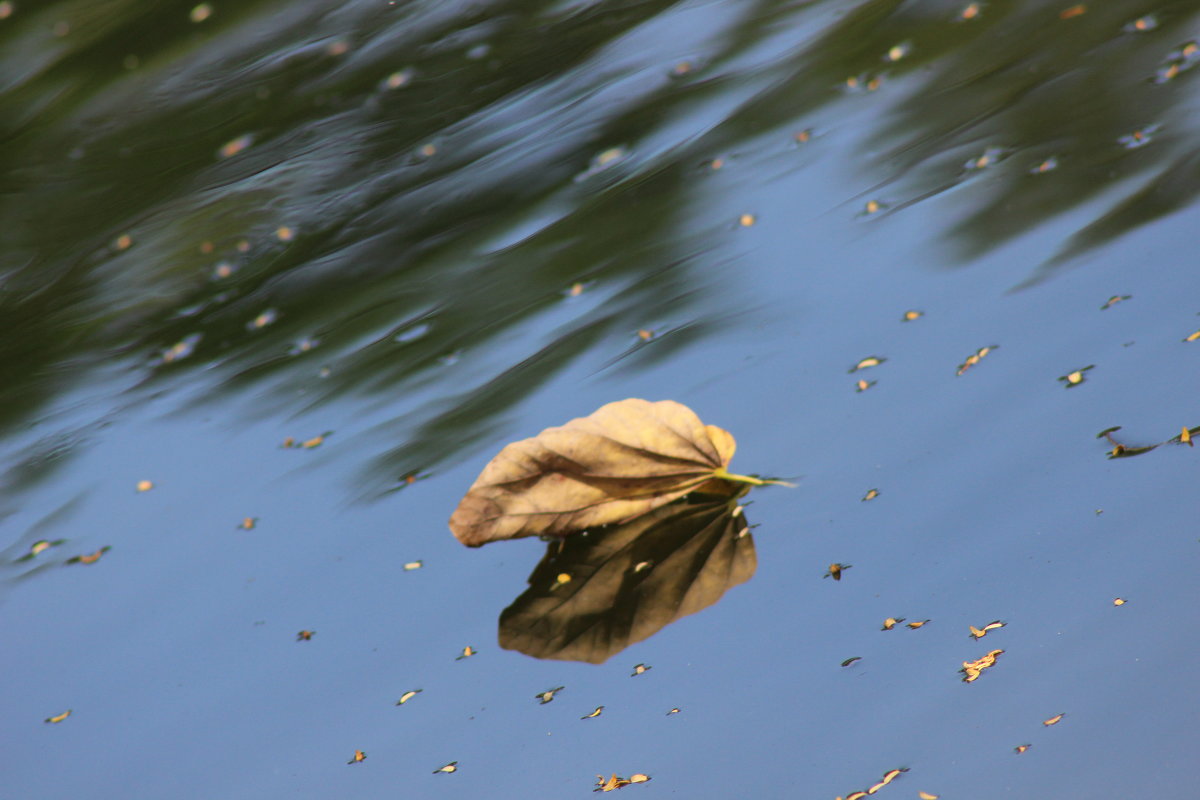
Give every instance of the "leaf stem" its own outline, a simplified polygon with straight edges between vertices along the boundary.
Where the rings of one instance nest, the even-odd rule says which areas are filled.
[[[713,472],[713,477],[729,481],[749,484],[754,486],[777,485],[794,488],[796,484],[777,479],[769,479],[760,478],[750,475],[745,475],[730,473],[723,467]]]

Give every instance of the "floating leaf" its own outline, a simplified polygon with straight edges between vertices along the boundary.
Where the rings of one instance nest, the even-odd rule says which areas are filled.
[[[706,496],[687,503],[664,506],[625,525],[609,527],[550,542],[544,556],[529,578],[529,588],[499,615],[500,646],[536,657],[600,663],[632,644],[650,636],[673,621],[712,605],[730,588],[751,578],[757,566],[754,545],[743,515],[737,513],[736,497]],[[631,673],[638,676],[651,668],[639,663]]]
[[[879,495],[879,491],[877,488],[873,488],[868,490],[865,495],[861,499],[861,501],[866,502],[875,499]]]
[[[422,689],[408,690],[403,694],[401,696],[395,705],[403,705],[415,697],[415,696],[423,691]]]
[[[1056,724],[1062,720],[1065,715],[1064,713],[1060,713],[1052,717],[1043,721],[1043,725],[1047,727],[1052,726]]]
[[[1113,600],[1113,606],[1123,606],[1128,601],[1120,597],[1118,597]]]
[[[492,541],[539,535],[562,536],[592,527],[629,522],[716,479],[758,485],[781,482],[731,474],[725,469],[737,448],[731,434],[712,425],[705,426],[689,408],[676,402],[631,399],[607,404],[588,417],[575,419],[560,427],[546,429],[537,436],[507,445],[484,469],[450,518],[449,526],[461,543],[476,547]]]
[[[651,779],[648,775],[638,773],[633,775],[628,779],[619,777],[614,773],[607,780],[601,775],[597,775],[597,784],[593,791],[596,792],[607,792],[622,788],[631,784],[647,782]]]
[[[366,759],[366,755],[364,751],[359,750],[355,750],[353,757],[347,763],[352,765],[363,761]]]
[[[452,761],[433,771],[433,774],[444,773],[449,774],[457,771],[457,761]]]
[[[902,321],[907,322],[914,321],[920,318],[924,315],[924,312],[916,309],[913,309],[906,311],[902,317]]]
[[[1119,302],[1131,299],[1131,295],[1123,295],[1125,296],[1114,295],[1109,298],[1101,308],[1101,310],[1106,310]]]
[[[73,711],[69,709],[61,713],[44,719],[44,723],[56,724],[60,723],[68,718]]]
[[[1014,753],[1021,754],[1027,751],[1032,745],[1028,743],[1015,746],[1014,749]]]
[[[595,718],[601,715],[604,709],[603,705],[596,707],[592,712],[580,718],[581,720]]]
[[[884,622],[881,628],[884,631],[891,631],[898,623],[904,622],[905,618],[895,618],[889,617]]]
[[[456,661],[465,659],[475,655],[478,651],[471,646],[465,646],[460,655],[456,657]]]
[[[840,663],[842,667],[846,667],[850,666],[858,661],[862,659],[862,657],[855,656],[847,659]]]
[[[932,620],[927,619],[923,620],[908,622],[906,626],[907,627],[914,630],[918,629],[929,623]]]
[[[296,640],[299,641],[310,641],[315,633],[315,631],[309,630],[302,630],[297,633]]]
[[[145,492],[150,490],[154,488],[154,483],[149,480],[140,480],[136,485],[136,490],[139,492]]]
[[[959,376],[963,375],[966,371],[978,363],[981,359],[985,357],[993,350],[999,347],[994,345],[980,348],[974,353],[968,356],[958,368],[956,374]]]
[[[675,714],[680,713],[681,709],[677,707],[670,709],[667,713],[668,716]]]

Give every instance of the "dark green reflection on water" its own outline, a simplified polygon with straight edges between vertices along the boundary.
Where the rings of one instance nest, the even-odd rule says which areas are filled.
[[[20,5],[0,26],[0,216],[0,315],[9,333],[0,340],[0,431],[18,429],[106,365],[105,379],[138,397],[198,379],[263,393],[262,414],[317,407],[337,397],[415,398],[378,434],[397,445],[369,466],[377,488],[459,453],[492,430],[498,415],[590,350],[666,317],[676,333],[632,350],[625,363],[651,364],[727,322],[739,309],[711,310],[715,250],[724,231],[698,236],[688,227],[699,212],[696,160],[815,124],[818,138],[805,145],[826,158],[861,158],[837,146],[843,109],[903,91],[903,102],[865,118],[878,154],[860,160],[895,215],[925,199],[977,184],[937,235],[955,244],[960,264],[1127,180],[1101,213],[1029,279],[1191,202],[1199,184],[1186,110],[1199,54],[1187,41],[1197,2],[1096,4],[1069,20],[1042,2],[986,3],[974,19],[962,19],[963,2],[747,3],[689,72],[665,62],[648,79],[645,64],[603,64],[604,49],[679,4],[664,1],[565,5],[547,2],[218,4],[211,19],[193,24],[179,2]],[[747,69],[741,62],[789,26],[814,32],[802,45],[750,68],[766,87],[719,113],[715,102]],[[9,460],[24,480],[40,479],[87,437],[86,428],[56,433]],[[552,316],[576,281],[585,284],[584,311],[567,322]],[[715,108],[696,128],[667,136],[664,131],[708,102]],[[596,154],[622,146],[608,168],[579,180]],[[513,345],[525,325],[544,316],[549,334]],[[637,143],[667,137],[657,154],[639,155]],[[449,390],[445,366],[462,354]],[[829,205],[839,206],[847,192],[834,188]]]

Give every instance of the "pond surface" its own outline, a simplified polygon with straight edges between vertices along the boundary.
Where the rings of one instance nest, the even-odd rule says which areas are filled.
[[[0,610],[5,797],[582,797],[610,775],[651,777],[620,791],[637,796],[840,798],[876,787],[880,797],[1151,797],[1192,786],[1196,691],[1187,688],[1200,553],[1194,503],[1198,455],[1181,434],[1196,427],[1200,307],[1188,282],[1196,245],[1198,3],[887,2],[170,2],[0,2]],[[463,548],[446,521],[483,466],[503,446],[627,397],[677,400],[738,439],[732,470],[795,478],[797,488],[757,488],[742,500],[758,569],[714,604],[595,664],[532,658],[497,644],[498,622],[546,551],[535,538]]]

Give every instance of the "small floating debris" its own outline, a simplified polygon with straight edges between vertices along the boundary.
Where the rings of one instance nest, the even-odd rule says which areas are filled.
[[[1032,747],[1032,744],[1028,743],[1024,743],[1014,747],[1014,752],[1017,754],[1022,754]]]
[[[861,498],[861,502],[866,502],[874,499],[879,496],[879,491],[877,488],[873,488],[868,490],[865,495]]]
[[[154,487],[154,483],[149,480],[140,480],[136,485],[136,491],[140,493],[152,490]]]
[[[977,640],[983,638],[990,631],[1005,627],[1006,623],[1000,620],[996,620],[987,624],[980,628],[973,626],[969,626],[970,634],[971,638]]]
[[[861,393],[866,391],[877,384],[878,381],[868,381],[864,379],[860,379],[855,383],[856,393]]]
[[[315,635],[315,631],[306,629],[298,632],[296,636],[296,641],[311,641],[312,637]]]
[[[822,577],[827,578],[831,577],[836,581],[840,581],[843,572],[854,566],[850,564],[834,563],[829,565],[828,570]]]
[[[1081,16],[1086,13],[1087,9],[1086,4],[1077,4],[1064,9],[1059,14],[1059,19],[1066,20]]]
[[[1051,717],[1051,718],[1044,720],[1042,724],[1047,727],[1055,725],[1063,719],[1065,715],[1063,712]]]
[[[912,48],[911,42],[905,41],[891,47],[884,55],[883,60],[890,63],[894,63],[900,60],[909,54]]]
[[[900,618],[888,617],[884,622],[881,628],[882,631],[889,631],[894,629],[896,625],[904,622],[906,618]]]
[[[681,709],[677,707],[675,707],[671,709],[665,714],[668,716],[675,714],[680,713]]]
[[[840,665],[843,667],[848,667],[863,659],[859,656],[855,656],[842,661]]]
[[[237,527],[238,529],[247,530],[251,530],[255,528],[257,523],[258,517],[244,517]]]
[[[230,158],[241,153],[247,149],[252,145],[254,138],[252,134],[244,134],[223,144],[218,151],[218,157],[224,159]]]
[[[651,669],[652,669],[651,665],[640,663],[633,667],[633,672],[631,673],[631,677],[640,675]]]
[[[1123,26],[1123,31],[1129,33],[1141,33],[1151,31],[1157,28],[1159,24],[1157,17],[1153,14],[1149,14],[1138,18]]]
[[[620,146],[607,149],[596,155],[592,160],[587,169],[575,176],[573,180],[577,183],[581,182],[620,163],[628,158],[629,152],[626,148]]]
[[[884,357],[876,356],[872,355],[861,359],[847,371],[851,374],[861,370],[881,365],[888,360]]]
[[[410,68],[391,73],[383,82],[383,88],[389,90],[394,90],[406,87],[410,85],[415,75],[415,71]]]
[[[1001,649],[996,649],[977,660],[972,662],[964,662],[960,671],[963,675],[962,682],[971,683],[978,679],[985,670],[995,665],[998,656],[1005,652]]]
[[[274,309],[266,309],[245,325],[246,329],[250,331],[260,330],[275,322],[278,318],[278,312]]]
[[[1033,175],[1043,174],[1057,169],[1059,162],[1057,157],[1051,156],[1030,169],[1029,173]]]
[[[61,723],[71,715],[72,711],[69,709],[61,713],[44,719],[44,723],[55,724]]]
[[[422,689],[417,689],[413,690],[410,690],[403,693],[395,704],[398,706],[403,705],[414,698],[415,696],[423,691]]]
[[[443,773],[448,774],[453,773],[457,771],[457,761],[452,761],[433,771],[433,774]]]
[[[593,792],[607,792],[622,788],[627,785],[648,782],[651,778],[647,775],[638,773],[632,775],[627,779],[619,777],[614,773],[606,781],[602,775],[597,775],[597,785]]]
[[[1119,137],[1117,141],[1126,149],[1136,149],[1144,146],[1150,143],[1153,139],[1154,134],[1162,127],[1156,123],[1133,131],[1128,134]]]
[[[924,620],[914,621],[906,623],[906,627],[910,629],[915,630],[920,629],[932,621],[929,618]]]
[[[1113,599],[1113,605],[1118,607],[1123,605],[1127,603],[1126,599],[1119,597]]]
[[[1095,365],[1089,365],[1064,375],[1058,377],[1057,380],[1064,383],[1068,389],[1079,385],[1086,381],[1085,373],[1094,368]]]
[[[202,333],[194,333],[185,337],[178,342],[162,352],[161,357],[161,362],[165,364],[181,360],[189,356],[193,353],[196,346],[202,339]]]
[[[353,757],[346,763],[351,765],[359,763],[365,760],[366,756],[365,752],[360,750],[355,750]]]
[[[192,23],[201,23],[210,18],[213,12],[213,6],[209,3],[202,3],[193,7],[189,13],[189,18]]]
[[[552,701],[557,693],[563,690],[566,687],[560,686],[541,692],[535,695],[535,699],[539,701],[540,704],[546,704]]]
[[[966,161],[963,167],[969,170],[981,170],[986,168],[992,166],[1002,160],[1008,151],[1002,148],[996,147],[988,147],[982,154]]]
[[[1121,302],[1132,299],[1132,295],[1117,296],[1119,295],[1112,295],[1100,308],[1100,310],[1106,310]]]
[[[595,718],[601,715],[605,707],[602,705],[596,707],[593,711],[588,714],[581,717],[580,720]]]
[[[978,18],[980,16],[982,8],[981,3],[977,2],[972,2],[963,8],[959,13],[957,17],[957,21],[966,21]]]
[[[402,569],[405,571],[414,571],[423,568],[423,560],[416,560],[414,561],[407,562],[402,565]]]
[[[54,547],[60,546],[68,540],[60,539],[58,540],[40,540],[32,544],[26,554],[16,559],[15,563],[25,562],[33,559],[42,553]]]
[[[756,223],[757,219],[756,215],[749,213],[744,213],[739,218],[739,225],[742,227],[751,227]]]
[[[286,225],[282,225],[276,228],[275,234],[277,239],[282,242],[290,242],[295,238],[296,232],[292,227]]]
[[[998,345],[993,345],[980,348],[974,353],[968,356],[958,367],[956,375],[961,376],[969,369],[977,364],[993,350],[998,349]]]
[[[81,564],[88,565],[97,562],[106,553],[111,549],[111,546],[104,546],[90,554],[82,555],[78,555],[71,558],[67,559],[66,564]]]
[[[901,320],[903,322],[909,322],[914,321],[924,316],[924,311],[912,309],[905,312]]]
[[[465,646],[460,655],[456,657],[456,661],[465,659],[473,656],[479,652],[471,646]]]

